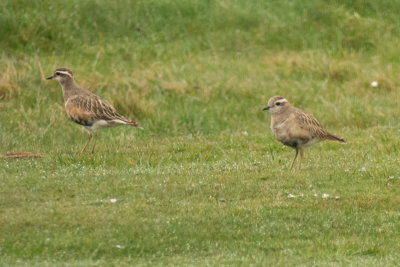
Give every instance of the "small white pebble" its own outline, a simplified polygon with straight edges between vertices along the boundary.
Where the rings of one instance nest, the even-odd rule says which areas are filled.
[[[329,198],[329,195],[327,193],[323,193],[325,194],[322,194],[322,198],[325,199]]]
[[[295,195],[291,194],[288,194],[288,198],[295,198]]]
[[[243,131],[243,135],[246,136],[248,136],[248,132],[247,131]]]
[[[117,199],[115,198],[111,198],[110,201],[112,203],[116,203],[117,201]]]
[[[388,179],[390,179],[390,180],[394,179],[394,176],[389,176]]]
[[[335,196],[335,200],[339,200],[340,198],[340,196]]]
[[[366,171],[366,167],[364,166],[359,170],[365,172]]]
[[[372,87],[377,87],[378,86],[378,82],[376,81],[372,81],[371,84]]]
[[[125,248],[124,247],[118,244],[117,243],[116,248],[121,249]]]

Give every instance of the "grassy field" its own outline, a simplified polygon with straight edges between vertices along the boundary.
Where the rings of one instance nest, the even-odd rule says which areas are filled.
[[[321,0],[249,1],[240,0],[204,1],[183,0],[109,1],[0,1],[0,153],[21,152],[41,153],[41,158],[19,159],[0,159],[0,266],[49,266],[208,265],[279,266],[310,265],[395,266],[400,258],[400,49],[400,0],[325,1]],[[96,153],[77,157],[88,136],[66,117],[60,85],[44,79],[57,67],[72,68],[77,83],[111,102],[123,114],[140,122],[145,130],[123,127],[100,131]],[[269,114],[261,111],[270,97],[277,94],[284,96],[296,106],[314,114],[328,130],[347,140],[346,144],[327,142],[307,150],[302,170],[293,172],[288,169],[295,151],[276,142],[269,130]],[[378,81],[378,87],[371,87],[372,81]]]

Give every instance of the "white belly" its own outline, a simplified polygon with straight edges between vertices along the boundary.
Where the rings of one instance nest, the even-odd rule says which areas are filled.
[[[104,121],[106,120],[97,120],[90,126],[83,126],[83,127],[87,132],[92,133],[93,133],[100,129],[108,128],[126,124],[124,121],[120,120]]]

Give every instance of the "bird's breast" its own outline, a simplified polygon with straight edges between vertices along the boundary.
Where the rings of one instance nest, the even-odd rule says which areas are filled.
[[[270,127],[273,134],[279,141],[283,142],[287,137],[289,133],[288,132],[287,121],[288,123],[289,118],[286,118],[286,119],[279,121],[275,120],[271,120],[271,127]]]

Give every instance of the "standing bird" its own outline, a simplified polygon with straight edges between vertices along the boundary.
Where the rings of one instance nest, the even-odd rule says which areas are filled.
[[[286,99],[280,96],[275,96],[269,99],[268,104],[269,105],[262,110],[269,110],[271,113],[271,122],[270,127],[272,132],[277,139],[279,141],[285,145],[293,148],[297,151],[291,165],[291,170],[300,150],[300,157],[299,170],[301,167],[301,162],[303,155],[303,150],[321,141],[328,140],[338,141],[344,143],[346,141],[326,131],[323,127],[312,115],[292,106]]]
[[[92,93],[80,87],[74,80],[72,71],[67,68],[57,68],[51,77],[45,78],[48,80],[52,79],[58,81],[62,87],[66,111],[69,118],[76,123],[82,126],[89,134],[89,138],[80,154],[84,152],[90,141],[94,133],[96,135],[92,149],[93,154],[97,139],[97,130],[99,129],[113,127],[121,125],[127,125],[140,128],[138,123],[130,120],[119,114],[113,106]]]

